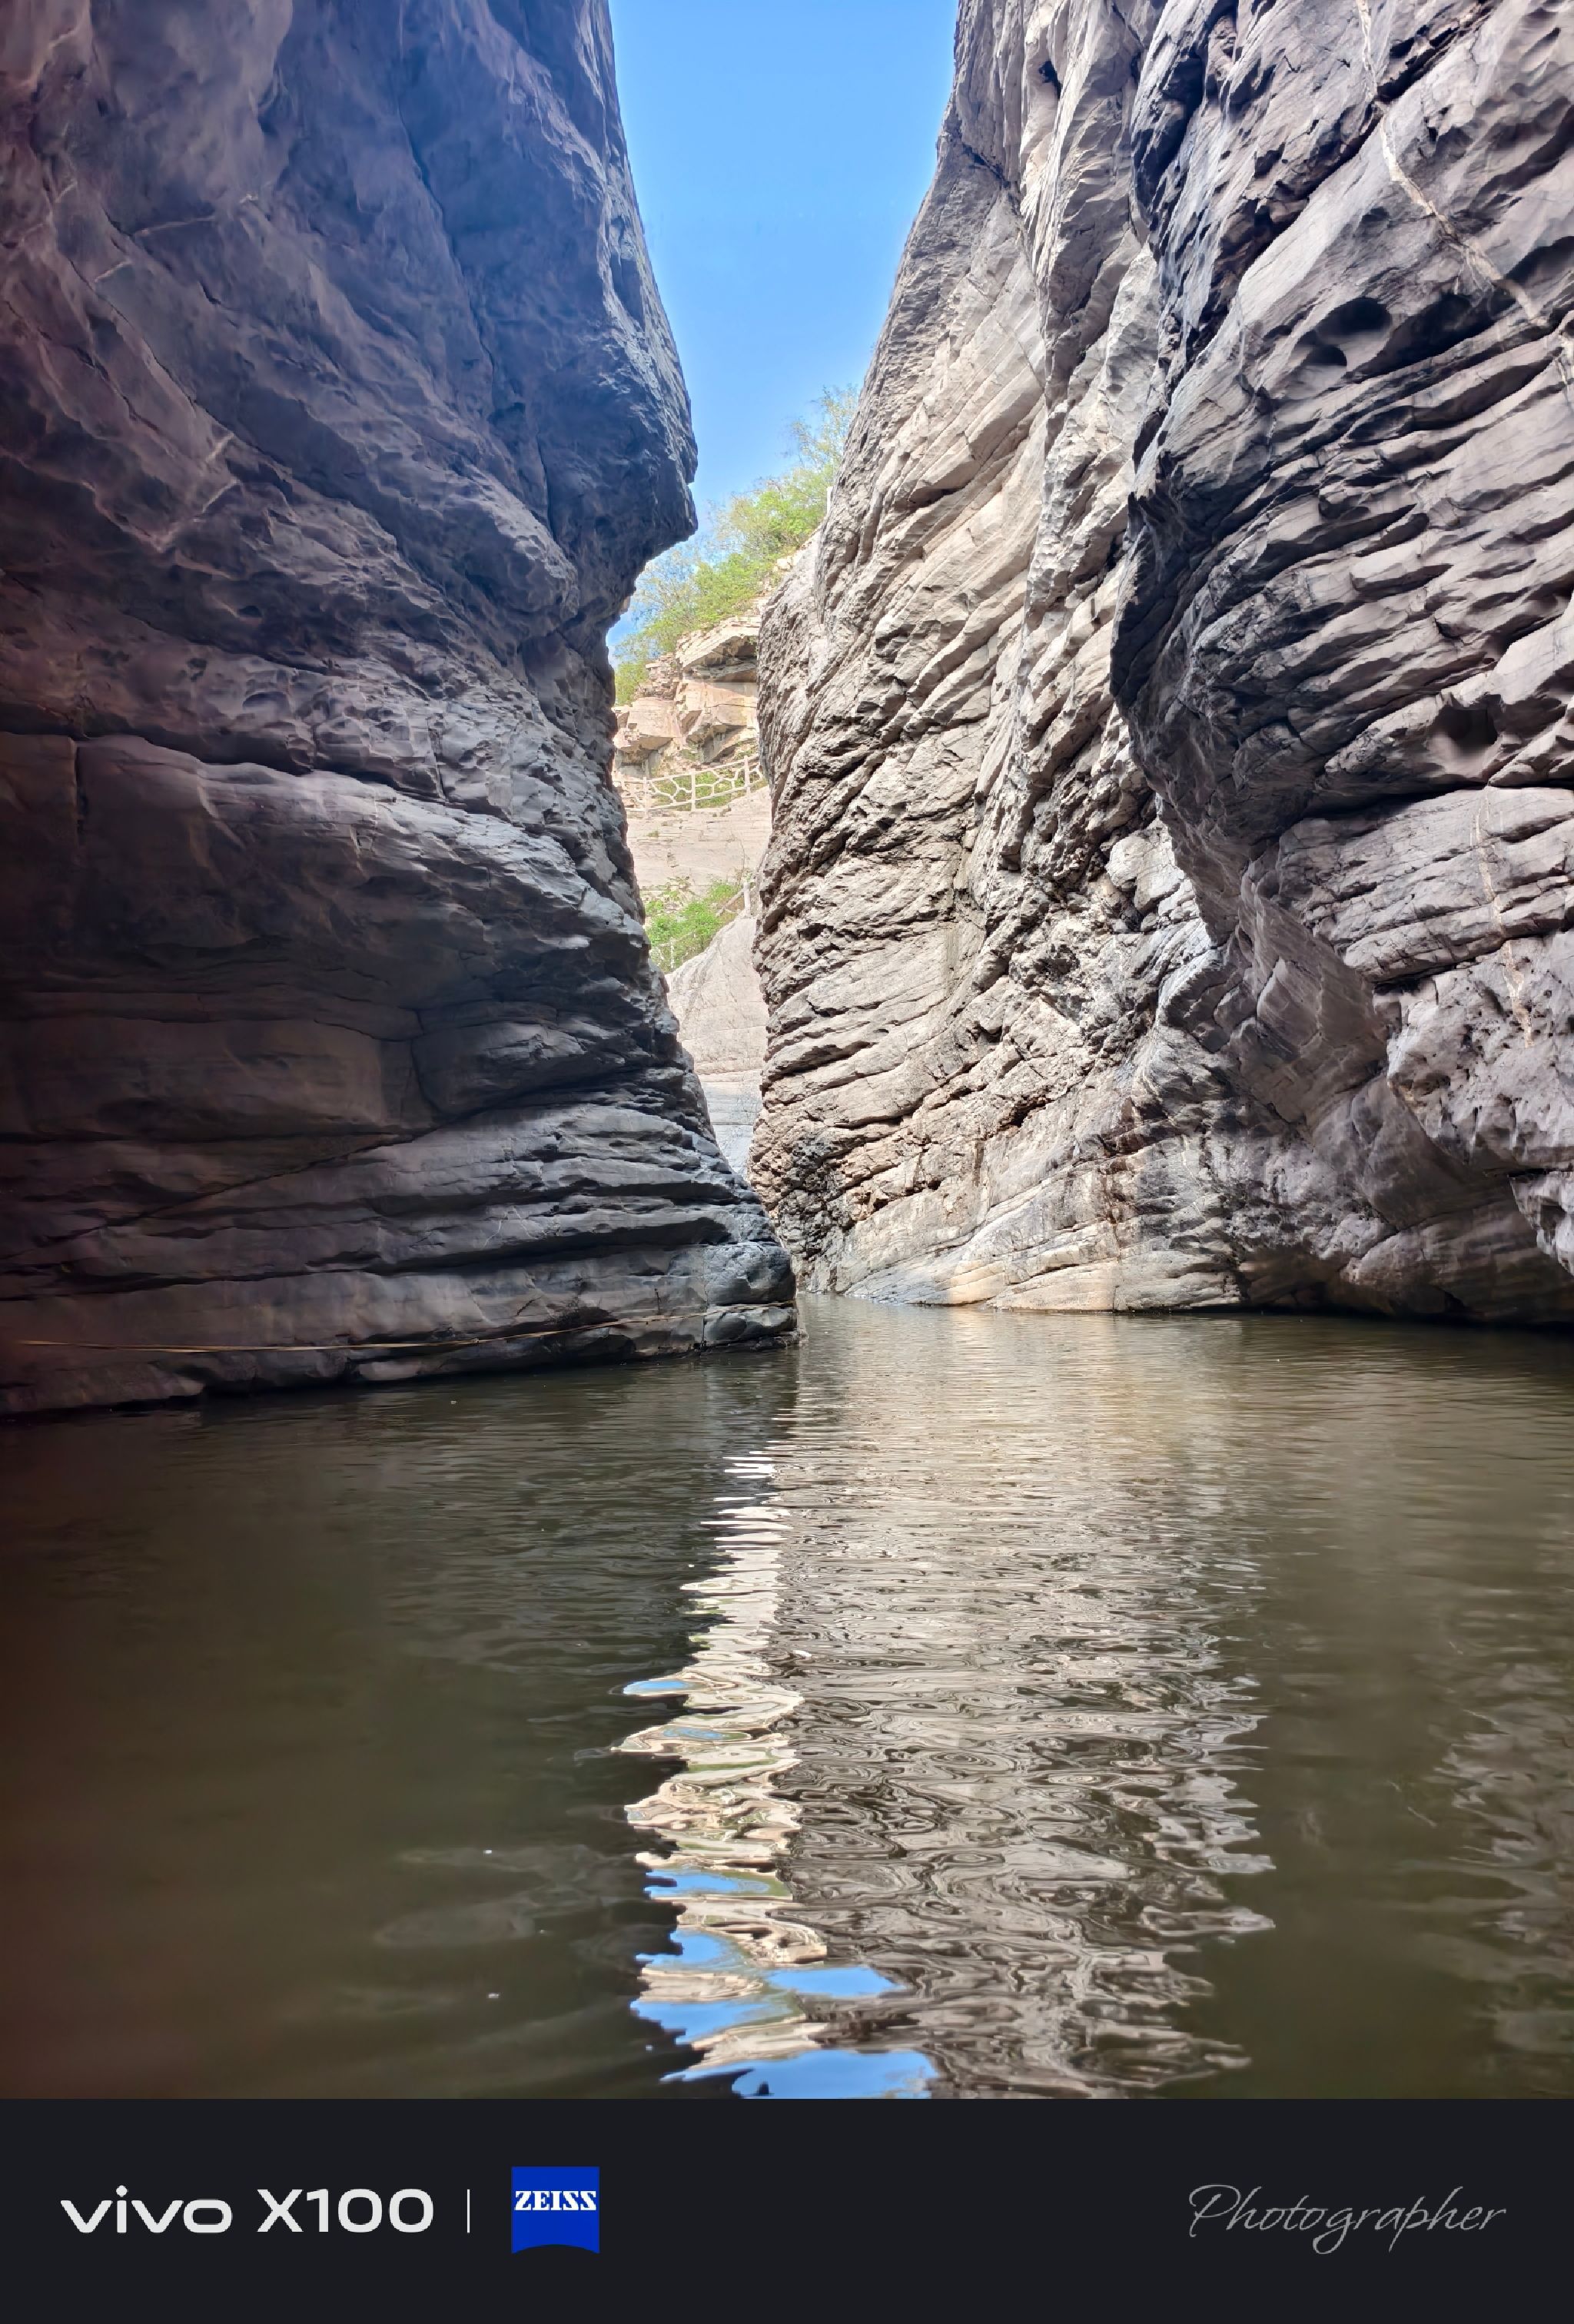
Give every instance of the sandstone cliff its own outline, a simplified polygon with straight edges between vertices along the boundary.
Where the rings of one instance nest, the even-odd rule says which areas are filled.
[[[617,711],[613,772],[621,784],[635,787],[660,782],[674,798],[709,803],[748,792],[758,777],[757,669],[759,611],[755,608],[681,639],[672,652],[655,659],[631,700]]]
[[[689,527],[686,397],[645,254],[617,117],[604,0],[12,0],[0,32],[0,889],[7,1025],[0,1055],[1,1408],[14,1410],[350,1377],[366,1379],[769,1338],[790,1325],[790,1277],[758,1205],[721,1162],[646,948],[611,758],[607,630],[644,561]]]
[[[953,100],[825,527],[766,615],[760,720],[776,811],[759,949],[771,1031],[755,1178],[815,1286],[1033,1307],[1312,1304],[1540,1321],[1574,1318],[1574,22],[1550,0],[963,0]]]
[[[757,704],[759,608],[758,604],[724,622],[695,632],[650,665],[648,677],[617,716],[613,776],[625,802],[636,872],[644,896],[732,886],[738,913],[706,950],[668,969],[667,990],[684,1049],[695,1067],[721,1150],[738,1175],[747,1176],[753,1128],[759,1111],[766,1031],[764,1003],[753,959],[758,872],[769,834],[769,798],[759,766]]]

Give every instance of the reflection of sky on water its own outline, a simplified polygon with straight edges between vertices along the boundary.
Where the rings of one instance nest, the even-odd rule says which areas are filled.
[[[1306,1318],[1128,1318],[907,1311],[810,1300],[802,1345],[769,1356],[474,1381],[461,1390],[278,1399],[180,1415],[88,1416],[5,1436],[4,1711],[10,1764],[29,1768],[0,1814],[10,1923],[0,2042],[5,2088],[29,2097],[648,2097],[678,2098],[902,2093],[1568,2098],[1574,2086],[1574,1340]]]
[[[1153,1476],[1157,1397],[1134,1412],[1130,1366],[1085,1334],[1074,1364],[1020,1366],[1010,1324],[955,1315],[893,1364],[885,1318],[853,1315],[799,1379],[792,1416],[761,1453],[732,1460],[711,1518],[718,1563],[689,1589],[697,1622],[691,1663],[629,1692],[682,1706],[622,1746],[682,1763],[630,1816],[659,1844],[642,1856],[650,1895],[677,1906],[674,1950],[643,1957],[638,2013],[695,2053],[677,2080],[729,2078],[738,2095],[923,2096],[939,2089],[1086,2096],[1218,2076],[1241,2053],[1186,2023],[1210,1988],[1196,1969],[1202,1946],[1256,1935],[1269,1923],[1220,1882],[1265,1868],[1235,1776],[1257,1721],[1250,1683],[1220,1668],[1218,1589],[1251,1593],[1251,1563],[1213,1544],[1211,1468],[1218,1416],[1185,1410],[1183,1448]]]
[[[715,1570],[691,1586],[696,1637],[688,1665],[639,1690],[672,1714],[626,1746],[667,1758],[660,1787],[635,1809],[649,1890],[677,1920],[672,1950],[644,1958],[639,2015],[684,2045],[683,2083],[749,2096],[1565,2095],[1574,2048],[1569,1939],[1574,1477],[1566,1349],[1331,1323],[935,1314],[811,1300],[789,1398],[758,1430],[760,1457],[734,1461],[712,1513]]]
[[[634,2010],[697,2054],[676,2080],[730,2077],[736,2095],[796,2097],[924,2097],[934,2068],[919,2052],[849,2047],[861,2028],[859,2008],[901,1989],[868,1966],[825,1963],[824,1940],[800,1920],[778,1868],[798,1825],[798,1812],[776,1788],[796,1757],[781,1730],[801,1701],[775,1676],[768,1662],[778,1605],[781,1551],[789,1529],[769,1492],[776,1463],[761,1456],[730,1462],[728,1477],[749,1492],[717,1497],[717,1569],[688,1588],[702,1620],[690,1665],[674,1675],[637,1683],[626,1691],[635,1698],[682,1697],[686,1707],[669,1721],[629,1737],[622,1748],[683,1762],[651,1795],[629,1809],[631,1821],[667,1845],[641,1854],[650,1895],[678,1907],[671,1951],[641,1957],[642,1991]]]

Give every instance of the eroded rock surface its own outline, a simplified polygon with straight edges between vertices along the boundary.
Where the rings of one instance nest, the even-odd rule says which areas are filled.
[[[613,771],[621,785],[661,784],[667,795],[706,803],[750,791],[758,781],[757,669],[759,609],[752,606],[742,614],[681,639],[672,652],[654,659],[632,699],[617,711]]]
[[[1041,1307],[1313,1304],[1538,1321],[1574,1318],[1574,22],[1551,0],[964,0],[953,102],[826,524],[766,616],[760,721],[777,801],[759,954],[772,1028],[754,1175],[815,1286]]]
[[[14,0],[0,28],[0,900],[4,982],[0,1407],[16,1411],[231,1388],[672,1351],[770,1337],[789,1327],[790,1274],[757,1204],[721,1161],[646,947],[611,759],[606,631],[644,560],[688,528],[692,456],[683,386],[644,251],[617,117],[604,0]]]

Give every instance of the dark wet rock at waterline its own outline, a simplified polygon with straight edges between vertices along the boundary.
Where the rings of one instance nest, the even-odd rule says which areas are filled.
[[[1039,1308],[1329,1303],[1398,1313],[1565,1322],[1574,1317],[1574,23],[1550,0],[1355,0],[1348,9],[963,0],[954,99],[827,523],[766,614],[760,721],[777,803],[759,954],[771,1028],[753,1176],[815,1286]]]
[[[0,32],[0,912],[4,983],[0,1407],[14,1410],[769,1340],[790,1327],[791,1276],[756,1201],[723,1165],[649,956],[610,763],[612,720],[603,636],[644,560],[688,529],[692,449],[683,384],[646,257],[618,121],[603,2],[225,0],[197,13],[170,0],[14,0]]]

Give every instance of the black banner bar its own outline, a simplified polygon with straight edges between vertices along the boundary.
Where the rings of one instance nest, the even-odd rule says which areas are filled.
[[[750,2285],[791,2283],[806,2302],[860,2283],[889,2298],[958,2269],[979,2284],[1036,2273],[1046,2289],[1105,2282],[1111,2292],[1155,2268],[1174,2296],[1231,2282],[1304,2286],[1341,2299],[1358,2282],[1385,2300],[1440,2286],[1500,2296],[1537,2283],[1563,2255],[1569,2115],[1562,2104],[974,2103],[189,2102],[14,2103],[5,2107],[5,2252],[64,2301],[140,2290],[181,2305],[249,2282],[287,2298],[330,2285],[436,2296],[492,2288],[553,2304],[609,2292],[742,2301]],[[594,2172],[600,2249],[511,2246],[515,2172],[561,2175],[566,2187]]]

